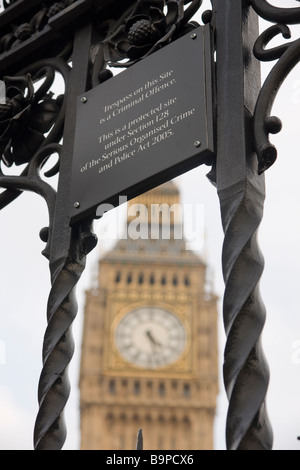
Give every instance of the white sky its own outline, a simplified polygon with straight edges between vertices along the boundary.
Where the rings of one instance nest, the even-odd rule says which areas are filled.
[[[300,442],[296,440],[300,432],[300,406],[299,401],[300,379],[300,320],[299,316],[300,246],[299,184],[300,164],[299,135],[300,84],[299,65],[285,82],[276,101],[272,114],[279,116],[283,122],[283,129],[279,135],[270,137],[278,150],[278,160],[266,175],[267,195],[264,218],[260,231],[260,244],[266,264],[261,283],[261,293],[267,309],[267,320],[263,336],[264,349],[271,371],[271,378],[267,401],[269,413],[274,432],[274,449],[300,450]],[[32,436],[38,407],[37,400],[37,388],[42,365],[42,344],[46,323],[46,307],[50,286],[48,262],[41,254],[45,244],[39,240],[39,230],[48,224],[46,206],[43,200],[37,196],[25,193],[1,213],[0,244],[1,248],[0,347],[0,449],[33,449]],[[216,191],[206,179],[207,167],[201,167],[176,179],[181,192],[183,204],[194,202],[203,204],[206,236],[205,256],[212,269],[215,290],[222,299],[223,285],[221,269],[221,254],[223,237],[217,196]],[[79,313],[74,325],[76,352],[70,367],[70,374],[72,386],[71,396],[66,409],[68,436],[64,449],[77,449],[79,445],[79,417],[78,372],[84,299],[84,290],[88,288],[94,276],[97,260],[108,244],[100,242],[93,253],[89,255],[87,268],[78,286]],[[225,448],[224,437],[227,402],[223,387],[221,371],[224,342],[223,324],[220,301],[220,392],[215,429],[215,449],[220,450]],[[298,6],[294,0],[272,0],[274,6]],[[293,38],[299,38],[300,27],[293,27]],[[97,233],[104,232],[98,221],[94,226]],[[209,8],[210,2],[206,0],[203,4]],[[263,65],[263,72],[268,66]]]

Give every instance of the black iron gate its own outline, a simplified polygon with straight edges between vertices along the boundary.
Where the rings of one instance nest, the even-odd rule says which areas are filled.
[[[47,309],[47,328],[44,339],[42,371],[39,386],[39,409],[34,432],[34,449],[61,449],[66,437],[64,410],[70,391],[67,371],[74,349],[71,328],[77,312],[75,287],[84,269],[86,256],[98,243],[92,229],[93,216],[70,225],[70,194],[77,97],[110,79],[112,67],[129,67],[186,34],[192,35],[197,26],[192,18],[202,5],[202,0],[64,0],[58,1],[46,0],[41,4],[39,0],[4,0],[4,10],[0,16],[0,72],[6,86],[6,100],[0,104],[0,144],[1,156],[0,185],[3,191],[0,195],[0,209],[11,203],[25,191],[32,191],[42,196],[47,203],[49,214],[49,226],[41,230],[40,236],[45,244],[44,255],[49,259],[51,286]],[[265,308],[258,291],[264,262],[257,243],[257,231],[262,220],[265,191],[263,174],[276,160],[277,153],[268,136],[281,130],[280,119],[270,116],[273,103],[281,84],[300,58],[300,39],[268,50],[268,43],[279,34],[289,38],[288,24],[300,23],[300,8],[275,7],[265,0],[211,0],[212,10],[203,12],[202,21],[209,27],[213,46],[211,68],[215,86],[214,103],[215,155],[206,162],[211,168],[208,176],[218,190],[225,238],[222,263],[225,285],[223,313],[227,341],[224,357],[224,382],[229,402],[226,433],[227,449],[272,449],[272,430],[268,419],[265,400],[269,379],[268,367],[261,346],[261,336],[265,320]],[[277,60],[262,88],[260,81],[260,61]],[[55,98],[51,90],[58,73],[65,86],[61,95]],[[43,166],[53,154],[58,155],[58,162],[42,177]],[[274,24],[260,35],[258,28],[258,16]],[[6,173],[7,166],[22,166],[22,170],[16,177]],[[46,180],[57,173],[59,177],[57,192]],[[187,164],[182,173],[191,168]]]

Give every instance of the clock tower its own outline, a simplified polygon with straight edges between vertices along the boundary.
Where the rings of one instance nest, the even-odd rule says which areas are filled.
[[[182,215],[178,189],[172,181],[140,196],[129,203],[126,238],[120,240],[99,262],[98,285],[87,292],[85,309],[80,378],[81,432],[81,449],[134,450],[138,429],[143,428],[144,448],[154,450],[213,449],[213,428],[218,388],[217,332],[217,300],[215,295],[206,289],[206,264],[195,252],[187,250],[182,231]]]

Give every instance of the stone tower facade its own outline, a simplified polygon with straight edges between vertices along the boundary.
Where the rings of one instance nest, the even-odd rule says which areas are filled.
[[[154,450],[213,449],[213,429],[218,387],[217,332],[217,300],[215,295],[205,289],[206,265],[200,257],[193,252],[185,249],[185,242],[182,236],[182,221],[178,188],[171,181],[130,201],[127,220],[127,239],[119,240],[113,249],[99,261],[98,286],[88,291],[86,297],[80,378],[81,432],[81,449],[134,450],[138,429],[143,428],[144,448]]]

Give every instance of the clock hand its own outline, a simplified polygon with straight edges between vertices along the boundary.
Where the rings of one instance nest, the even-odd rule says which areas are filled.
[[[157,341],[155,339],[152,335],[151,331],[147,330],[146,333],[146,335],[150,340],[153,345],[160,347],[162,346],[161,343],[160,343]]]
[[[151,356],[154,367],[159,365],[161,361],[160,354],[160,349],[157,349],[161,347],[160,343],[156,342],[151,333],[149,330],[145,332],[146,335],[150,341],[150,345],[152,353]]]

